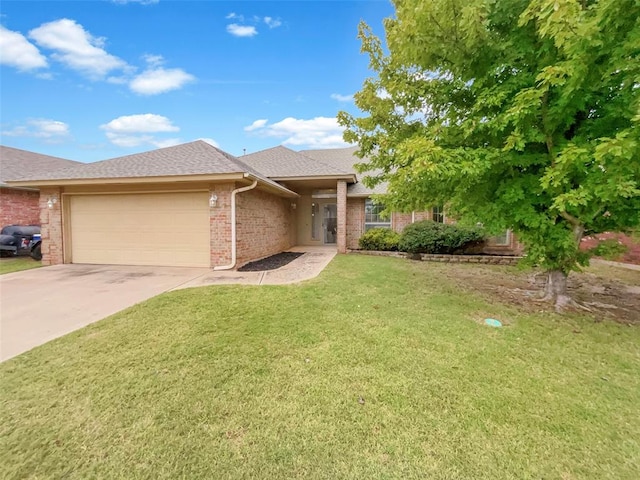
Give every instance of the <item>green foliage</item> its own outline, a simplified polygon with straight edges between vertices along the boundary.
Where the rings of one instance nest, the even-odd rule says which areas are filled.
[[[390,194],[383,200],[388,209],[408,211],[446,202],[450,214],[471,225],[481,221],[491,233],[511,228],[527,248],[528,260],[550,269],[558,269],[567,273],[589,258],[578,251],[582,232],[624,231],[640,224],[640,23],[640,3],[635,0],[502,0],[494,3],[481,0],[395,0],[396,16],[385,21],[387,47],[362,23],[359,35],[375,76],[366,80],[354,103],[366,114],[361,119],[340,111],[338,121],[346,127],[345,140],[359,144],[360,169],[370,171],[369,186],[388,181]]]
[[[398,250],[398,243],[400,239],[400,235],[391,229],[387,228],[373,228],[366,232],[359,238],[359,247],[364,250],[383,251],[394,251]]]
[[[449,224],[437,223],[430,220],[426,220],[408,225],[403,231],[399,241],[398,248],[402,251],[410,253],[445,254],[464,253],[464,251],[483,242],[485,238],[483,229],[476,227],[468,227]]]
[[[615,260],[628,251],[628,247],[623,244],[615,239],[608,239],[600,241],[598,245],[589,250],[591,255],[604,258],[608,260]]]

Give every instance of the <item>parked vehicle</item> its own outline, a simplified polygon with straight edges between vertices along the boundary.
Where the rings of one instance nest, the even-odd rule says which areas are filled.
[[[0,233],[0,254],[4,256],[7,255],[13,256],[22,255],[29,255],[36,260],[42,259],[41,248],[41,239],[40,226],[33,225],[29,226],[13,225],[3,227]]]

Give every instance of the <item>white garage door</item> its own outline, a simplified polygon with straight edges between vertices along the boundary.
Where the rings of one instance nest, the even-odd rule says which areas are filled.
[[[205,192],[195,193],[127,194],[70,196],[71,262],[76,263],[205,267],[210,267],[210,231],[208,197]]]

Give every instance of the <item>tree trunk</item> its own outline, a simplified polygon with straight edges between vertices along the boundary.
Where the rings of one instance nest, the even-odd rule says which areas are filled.
[[[542,300],[553,302],[555,306],[556,311],[562,311],[565,307],[574,305],[573,301],[567,294],[567,281],[568,275],[560,270],[551,270],[547,272],[547,282],[545,288],[545,294]]]

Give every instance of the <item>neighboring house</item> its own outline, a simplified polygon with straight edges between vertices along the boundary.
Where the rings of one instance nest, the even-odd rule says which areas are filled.
[[[7,225],[40,225],[39,190],[35,188],[10,186],[5,182],[14,179],[60,169],[71,166],[79,165],[79,162],[64,159],[4,146],[0,146],[0,228]]]
[[[412,221],[427,218],[446,221],[441,211],[406,214],[393,214],[388,221],[380,216],[380,208],[369,199],[373,193],[384,193],[384,185],[372,191],[364,187],[353,167],[359,160],[353,155],[356,148],[296,152],[284,147],[277,147],[236,158],[202,141],[180,145],[79,166],[58,171],[27,175],[11,185],[41,189],[40,206],[42,212],[43,258],[44,264],[77,263],[184,266],[233,268],[249,261],[280,252],[294,245],[335,245],[339,253],[357,247],[359,237],[369,228],[387,226],[399,230]]]

